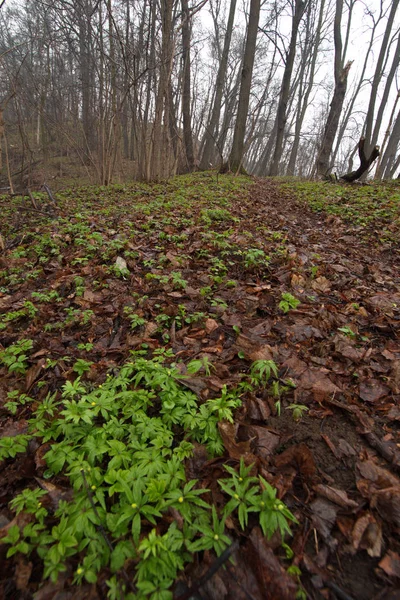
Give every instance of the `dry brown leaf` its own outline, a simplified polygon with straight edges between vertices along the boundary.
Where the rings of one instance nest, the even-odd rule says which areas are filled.
[[[256,458],[250,449],[250,441],[240,442],[236,442],[236,437],[238,426],[230,423],[226,421],[218,422],[218,428],[227,451],[230,457],[239,460],[243,458],[247,464],[256,462]]]
[[[345,491],[337,489],[327,485],[322,484],[318,484],[314,486],[314,490],[320,495],[324,497],[338,505],[345,508],[356,508],[360,505],[353,500],[349,499]]]
[[[15,571],[16,587],[19,590],[26,590],[28,583],[30,579],[33,567],[33,563],[27,561],[26,557],[19,556]]]
[[[207,334],[209,334],[218,329],[220,325],[219,325],[217,321],[211,318],[207,318],[205,322],[205,329]]]
[[[291,280],[291,287],[295,289],[299,289],[300,288],[304,289],[306,282],[303,276],[295,274],[293,274]]]
[[[388,576],[393,577],[400,578],[400,557],[398,553],[389,550],[382,560],[379,562],[379,566]]]
[[[292,466],[300,471],[303,477],[307,480],[312,480],[316,473],[316,465],[311,451],[305,443],[301,443],[292,446],[274,459],[277,468],[282,469],[288,466]]]
[[[368,379],[360,383],[359,392],[360,398],[366,402],[373,403],[386,396],[390,393],[390,388],[377,379]]]
[[[352,544],[355,549],[365,549],[371,557],[378,557],[381,555],[382,541],[382,533],[381,528],[371,513],[367,512],[358,519],[355,524],[352,533]]]
[[[265,459],[266,458],[273,454],[280,443],[280,436],[276,433],[271,432],[267,428],[258,426],[250,426],[246,427],[249,437],[254,437],[256,441],[253,444],[255,454],[260,456]]]
[[[328,545],[332,548],[337,546],[337,540],[331,536],[331,531],[335,523],[338,510],[338,507],[325,498],[319,497],[309,505],[312,513],[311,521],[313,525],[317,530]]]
[[[289,576],[268,544],[265,538],[258,527],[254,527],[252,531],[249,539],[245,547],[244,552],[248,559],[249,564],[255,573],[261,589],[265,593],[269,600],[292,600],[296,597],[297,586],[296,582]]]
[[[323,293],[329,292],[331,288],[331,283],[326,277],[322,276],[320,276],[311,282],[311,286],[315,291]]]

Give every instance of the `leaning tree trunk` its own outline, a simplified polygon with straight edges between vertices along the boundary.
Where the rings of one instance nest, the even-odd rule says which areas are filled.
[[[360,161],[360,165],[358,169],[342,176],[340,178],[342,181],[351,182],[355,181],[360,178],[363,174],[367,172],[370,167],[379,155],[380,153],[379,146],[375,146],[368,157],[366,156],[365,151],[365,139],[366,138],[362,137],[359,142],[358,148]]]

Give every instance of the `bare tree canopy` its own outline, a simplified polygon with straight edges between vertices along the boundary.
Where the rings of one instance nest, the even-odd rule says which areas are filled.
[[[117,179],[136,178],[160,180],[176,173],[228,165],[234,172],[243,167],[247,172],[262,175],[324,176],[330,172],[347,173],[359,137],[364,137],[367,156],[381,142],[382,156],[377,165],[376,177],[394,177],[398,167],[400,132],[397,102],[400,53],[400,29],[399,0],[383,0],[379,6],[364,6],[354,0],[278,0],[260,5],[259,0],[250,0],[242,7],[234,0],[160,0],[55,0],[49,3],[42,0],[0,0],[0,106],[1,110],[0,143],[1,176],[6,180],[15,176],[17,184],[30,177],[36,164],[53,176],[67,172],[74,163],[91,181],[106,184]]]

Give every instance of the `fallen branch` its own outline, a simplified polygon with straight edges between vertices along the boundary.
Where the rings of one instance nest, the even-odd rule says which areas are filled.
[[[370,167],[380,154],[379,146],[375,146],[371,152],[369,157],[366,156],[365,151],[365,139],[366,138],[362,137],[359,142],[358,147],[360,162],[361,163],[358,169],[344,175],[340,177],[340,180],[348,182],[352,182],[360,178]]]

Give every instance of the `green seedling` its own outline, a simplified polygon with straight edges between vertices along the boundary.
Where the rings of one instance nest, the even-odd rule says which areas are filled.
[[[2,351],[0,353],[0,363],[3,363],[7,367],[10,372],[14,372],[18,374],[24,374],[26,371],[28,358],[25,353],[32,349],[33,345],[32,340],[27,339],[23,339],[11,345]]]
[[[279,307],[282,312],[287,313],[292,309],[296,309],[299,305],[301,302],[290,293],[286,292],[281,295],[282,299],[279,303]]]

